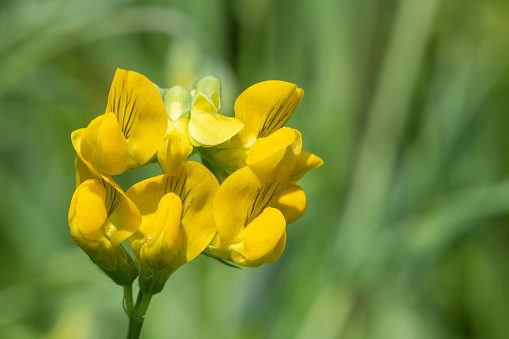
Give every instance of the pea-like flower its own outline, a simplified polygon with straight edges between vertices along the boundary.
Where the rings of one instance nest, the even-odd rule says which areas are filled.
[[[100,172],[111,175],[121,174],[129,169],[143,166],[156,153],[165,137],[167,129],[166,109],[158,90],[151,81],[144,76],[136,72],[117,69],[109,94],[105,113],[91,121],[87,128],[75,131],[72,139],[80,139],[81,149],[75,151],[80,151],[85,159],[93,165]]]
[[[158,293],[162,289],[167,278],[181,266],[190,261],[203,251],[210,242],[216,232],[213,213],[213,200],[219,185],[218,181],[206,167],[198,163],[190,161],[180,164],[168,173],[145,180],[132,186],[127,192],[127,196],[131,198],[138,207],[142,215],[142,223],[140,228],[129,238],[140,269],[140,287],[146,292],[152,294]]]
[[[292,199],[285,200],[286,208],[279,209],[281,194],[286,190],[289,183],[301,150],[301,137],[298,131],[285,127],[264,138],[259,138],[254,143],[247,159],[247,165],[231,174],[221,185],[214,200],[214,216],[218,230],[217,235],[206,250],[204,254],[223,260],[234,262],[242,266],[254,267],[266,263],[272,263],[279,259],[284,250],[286,239],[286,219],[292,219],[295,209],[299,214],[306,199],[297,193]]]
[[[200,151],[204,163],[211,169],[221,182],[238,170],[248,165],[247,160],[250,156],[253,160],[252,152],[254,147],[261,148],[268,144],[267,148],[273,147],[277,148],[283,146],[275,144],[270,138],[265,139],[281,129],[292,115],[299,103],[303,95],[303,90],[291,83],[275,80],[258,83],[248,88],[238,97],[235,103],[235,116],[244,123],[244,128],[239,133],[232,137],[226,148],[217,147],[202,149]],[[306,207],[306,199],[304,191],[296,183],[306,172],[323,164],[323,160],[311,153],[302,150],[298,155],[296,164],[291,175],[289,183],[285,191],[281,193],[273,204],[280,210],[284,212],[287,223],[293,222],[302,216]]]
[[[117,283],[121,285],[128,285],[136,278],[138,271],[134,263],[120,243],[126,239],[134,233],[141,225],[141,215],[138,209],[111,177],[105,175],[101,175],[78,153],[76,157],[76,169],[77,187],[72,198],[68,216],[68,221],[73,242],[77,245],[107,274]]]

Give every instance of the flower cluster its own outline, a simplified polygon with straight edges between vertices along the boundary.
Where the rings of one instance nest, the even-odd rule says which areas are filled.
[[[68,219],[72,239],[95,263],[119,285],[130,285],[139,274],[140,289],[152,295],[161,291],[167,278],[181,266],[202,253],[224,263],[231,262],[241,266],[252,267],[277,261],[284,251],[286,240],[286,225],[301,217],[306,207],[304,190],[295,183],[309,170],[322,165],[321,158],[302,150],[302,138],[298,131],[284,126],[301,100],[303,91],[293,84],[281,81],[266,81],[250,87],[239,96],[235,104],[235,118],[218,114],[221,107],[221,89],[219,79],[210,76],[200,79],[189,89],[179,86],[161,90],[140,73],[118,69],[111,85],[105,113],[92,120],[88,126],[72,132],[72,140],[76,153],[76,189],[71,202]],[[164,174],[139,182],[124,192],[112,177],[156,161],[161,165]],[[122,244],[125,240],[129,241],[136,258],[132,259]],[[190,155],[199,152],[203,163],[186,160]]]

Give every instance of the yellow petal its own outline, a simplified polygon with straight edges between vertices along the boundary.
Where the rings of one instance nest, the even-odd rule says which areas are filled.
[[[139,253],[135,252],[140,268],[141,274],[148,277],[155,275],[162,276],[164,280],[182,264],[178,260],[180,255],[179,250],[182,238],[181,233],[181,223],[182,205],[179,197],[172,193],[168,193],[161,198],[152,222],[148,225],[144,239],[144,243]]]
[[[99,140],[100,149],[101,151],[96,158],[96,164],[98,162],[108,168],[110,171],[104,173],[113,174],[120,174],[126,170],[126,166],[124,162],[127,152],[128,145],[126,140],[120,131],[119,126],[114,114],[110,113],[104,115],[105,117],[100,127]]]
[[[212,146],[220,144],[231,138],[241,130],[243,126],[242,122],[237,119],[232,117],[228,117],[215,113],[204,113],[192,111],[189,126],[189,133],[192,141],[196,142],[195,146]]]
[[[98,240],[105,235],[101,234],[101,229],[107,218],[107,212],[105,206],[106,191],[101,183],[96,180],[87,180],[77,188],[73,196],[71,204],[71,209],[69,215],[69,223],[70,227],[74,223],[81,234],[88,240]]]
[[[107,189],[110,188],[106,206],[109,212],[109,223],[105,231],[106,234],[114,246],[119,244],[130,236],[140,228],[142,220],[141,214],[136,205],[126,195],[119,187],[114,187],[106,181],[105,185]]]
[[[147,246],[152,246],[164,231],[166,238],[164,242],[168,249],[173,253],[177,253],[181,240],[181,235],[180,231],[182,208],[182,204],[180,198],[173,193],[168,193],[160,200],[157,211],[152,222],[147,229],[146,235],[147,241]]]
[[[81,152],[84,158],[93,165],[100,171],[111,175],[120,174],[126,170],[125,158],[127,154],[127,142],[120,130],[118,123],[114,114],[108,113],[95,118],[89,125],[83,133],[81,139]]]
[[[79,153],[81,148],[80,143],[81,145],[81,139],[82,135],[85,130],[85,128],[80,128],[82,129],[78,129],[72,132],[71,136],[72,144],[76,152]]]
[[[101,176],[93,166],[87,161],[82,157],[81,153],[77,153],[75,161],[76,177],[76,187],[77,187],[87,180],[92,179],[101,180]]]
[[[268,137],[257,139],[255,143],[251,147],[249,155],[245,163],[249,166],[277,166],[286,153],[286,149],[295,141],[296,137],[294,130],[287,128],[282,128]]]
[[[284,251],[286,243],[286,230],[285,230],[278,243],[274,249],[270,254],[266,256],[265,261],[265,263],[270,264],[276,262],[281,256]]]
[[[192,153],[193,147],[175,135],[173,134],[169,134],[161,146],[158,152],[158,160],[165,173],[169,172],[178,165],[186,160],[188,156]]]
[[[262,213],[247,226],[244,232],[244,240],[245,252],[242,253],[247,260],[256,260],[261,258],[275,249],[285,231],[286,224],[285,219],[281,212],[275,208],[267,207]]]
[[[266,81],[254,85],[245,90],[237,99],[235,103],[235,117],[242,121],[245,126],[239,133],[238,136],[242,145],[251,145],[257,138],[267,136],[284,126],[298,105],[303,95],[303,90],[291,83],[280,81]]]
[[[294,222],[300,218],[304,214],[306,207],[306,197],[303,189],[297,185],[293,184],[289,184],[286,189],[271,205],[272,207],[276,208],[281,211],[285,218],[287,224]]]
[[[189,137],[189,123],[190,119],[188,115],[182,117],[175,122],[169,122],[168,127],[167,135],[172,134],[178,137],[185,142],[189,144],[191,144]]]
[[[296,130],[287,127],[283,127],[268,137],[260,138],[254,143],[249,155],[248,161],[246,162],[256,175],[260,177],[275,176],[277,180],[285,185],[288,183],[295,167],[297,158],[301,151],[302,142],[300,133]],[[280,149],[280,147],[287,145],[285,149]]]
[[[323,160],[319,157],[311,153],[304,151],[302,151],[297,159],[297,162],[291,177],[291,183],[295,183],[299,180],[310,170],[318,167],[323,165]]]
[[[105,117],[103,114],[90,122],[86,129],[82,133],[80,140],[80,150],[85,160],[86,160],[92,164],[95,164],[96,160],[96,155],[98,151],[98,140],[100,131],[100,127]]]
[[[182,217],[181,224],[182,240],[179,248],[183,262],[188,262],[201,253],[210,242],[216,232],[213,214],[213,198],[219,186],[217,180],[207,168],[199,163],[188,161],[175,168],[167,174],[148,179],[135,185],[128,190],[127,194],[137,205],[143,216],[143,229],[146,224],[151,222],[159,202],[164,195],[170,192],[174,193],[182,200]],[[140,232],[130,238],[131,243],[138,241]]]
[[[238,242],[244,232],[244,228],[256,218],[265,208],[271,204],[274,200],[286,187],[287,181],[280,181],[277,172],[270,173],[266,176],[261,177],[257,176],[250,167],[244,167],[231,174],[221,185],[214,199],[214,216],[221,241],[221,245],[225,245]]]
[[[167,128],[168,120],[165,107],[159,92],[152,82],[144,76],[136,72],[117,69],[110,91],[106,112],[113,112],[117,118],[121,132],[127,140],[129,152],[129,156],[133,159],[127,162],[133,162],[140,166],[146,163],[158,149],[165,137]]]

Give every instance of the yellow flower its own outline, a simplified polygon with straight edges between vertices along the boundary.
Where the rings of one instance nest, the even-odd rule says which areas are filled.
[[[235,103],[235,117],[244,123],[244,128],[232,137],[226,148],[218,147],[209,148],[200,150],[203,160],[214,173],[221,182],[238,169],[245,166],[252,145],[260,138],[267,137],[284,126],[295,110],[303,95],[303,90],[291,83],[272,80],[255,84],[244,91],[237,99]],[[309,170],[319,166],[323,163],[319,157],[307,152],[302,152],[306,160],[299,163],[305,167],[299,166],[299,171],[303,172],[299,178]]]
[[[305,197],[300,194],[294,194],[292,199],[284,199],[287,208],[279,209],[278,204],[282,193],[286,190],[289,183],[301,150],[301,137],[298,131],[285,127],[267,137],[256,140],[246,161],[248,165],[232,173],[221,185],[214,200],[214,218],[219,231],[204,254],[224,260],[231,261],[243,266],[253,267],[277,261],[284,250],[286,239],[286,219],[293,219],[295,213],[300,214],[305,206]]]
[[[72,239],[75,244],[82,248],[84,252],[88,254],[92,260],[116,282],[121,285],[126,285],[133,281],[137,275],[136,267],[120,243],[133,234],[141,224],[141,215],[138,209],[111,177],[99,174],[78,152],[76,159],[76,169],[77,187],[72,198],[68,216],[68,220]]]
[[[291,116],[298,105],[303,95],[303,91],[295,85],[284,81],[266,81],[251,86],[238,97],[235,104],[235,116],[244,123],[244,128],[236,135],[232,137],[227,148],[214,147],[201,150],[203,161],[211,169],[221,182],[238,170],[248,165],[249,159],[253,160],[256,155],[251,154],[254,148],[272,148],[276,149],[284,147],[284,143],[279,145],[269,138],[265,139],[281,129]],[[290,179],[290,183],[285,191],[273,202],[272,206],[284,212],[287,223],[292,223],[302,216],[305,210],[306,202],[304,191],[296,183],[306,172],[323,164],[322,160],[317,156],[311,153],[302,151],[298,156],[296,165]],[[263,152],[255,152],[259,154],[266,154]]]
[[[166,111],[158,90],[147,78],[136,72],[117,69],[109,94],[106,113],[92,120],[86,129],[77,130],[73,134],[73,140],[81,139],[73,143],[80,146],[76,151],[81,152],[85,160],[89,162],[100,172],[111,175],[116,175],[124,172],[129,169],[142,166],[152,157],[159,148],[165,137],[167,129]]]
[[[128,190],[127,194],[138,207],[142,215],[142,226],[129,238],[140,268],[140,286],[144,292],[152,294],[158,293],[162,289],[167,278],[181,266],[195,258],[210,242],[216,231],[213,214],[213,199],[219,186],[217,180],[207,168],[197,162],[183,162],[167,174],[148,179],[135,185]]]

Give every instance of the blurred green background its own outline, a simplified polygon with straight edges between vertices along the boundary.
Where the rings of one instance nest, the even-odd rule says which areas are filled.
[[[138,1],[0,0],[0,338],[124,338],[128,322],[122,310],[122,291],[97,270],[83,252],[71,242],[66,217],[75,182],[74,155],[69,134],[103,112],[116,67],[138,71],[161,86],[188,85],[205,74],[217,75],[223,83],[223,113],[232,114],[234,99],[247,87],[262,80],[277,79],[293,82],[305,90],[304,98],[288,125],[303,132],[304,149],[322,156],[326,165],[309,173],[301,182],[308,196],[307,214],[289,227],[286,252],[277,263],[254,269],[235,270],[202,256],[177,271],[161,294],[154,297],[142,333],[143,338],[321,338],[407,338],[508,338],[509,329],[509,151],[509,2],[505,0],[334,0]],[[131,179],[148,173],[134,172]]]

